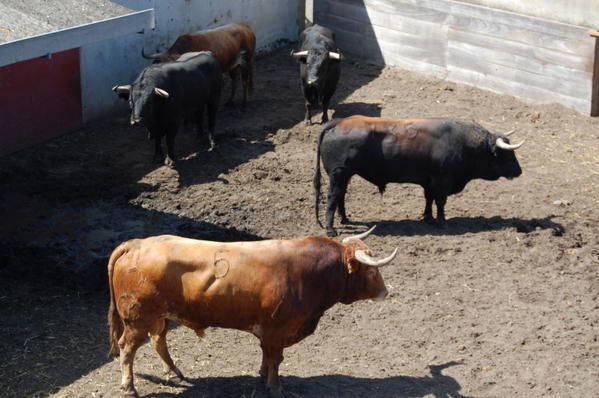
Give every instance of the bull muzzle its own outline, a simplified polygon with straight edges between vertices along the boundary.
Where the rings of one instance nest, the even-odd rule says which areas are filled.
[[[387,289],[386,288],[382,291],[381,291],[379,295],[372,300],[374,301],[381,301],[385,299],[388,295],[389,293]]]

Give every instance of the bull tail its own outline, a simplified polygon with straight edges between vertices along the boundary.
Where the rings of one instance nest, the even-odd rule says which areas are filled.
[[[318,224],[321,228],[324,228],[319,218],[319,213],[320,195],[321,185],[320,156],[321,144],[324,137],[325,133],[331,129],[337,124],[337,120],[332,120],[325,125],[318,138],[317,146],[316,163],[316,167],[315,174],[313,180],[313,184],[315,196],[315,214],[316,220]]]
[[[127,244],[123,243],[114,250],[111,255],[108,264],[108,280],[110,295],[110,303],[108,313],[109,336],[110,344],[110,349],[108,355],[110,357],[115,357],[119,355],[120,351],[118,344],[119,339],[123,333],[124,328],[122,320],[117,310],[115,300],[113,289],[113,272],[116,261],[123,255],[128,252],[129,248]]]

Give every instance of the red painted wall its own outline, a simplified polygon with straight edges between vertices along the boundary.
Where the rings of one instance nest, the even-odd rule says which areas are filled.
[[[80,127],[82,123],[82,117],[79,48],[52,54],[51,58],[38,58],[6,66],[0,68],[0,156],[44,141]]]

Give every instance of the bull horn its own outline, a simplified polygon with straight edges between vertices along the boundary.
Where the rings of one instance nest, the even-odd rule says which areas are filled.
[[[504,135],[507,137],[511,135],[516,131],[514,130],[510,130],[512,131],[509,131],[503,134]]]
[[[398,248],[396,248],[391,255],[385,258],[379,259],[373,258],[369,255],[363,250],[355,250],[355,257],[360,263],[365,264],[370,266],[379,267],[386,265],[394,259],[398,252]]]
[[[165,90],[158,88],[154,88],[154,92],[159,96],[165,98],[169,98],[169,93]]]
[[[353,240],[362,240],[369,236],[376,227],[376,225],[366,231],[360,234],[347,237],[342,240],[342,243],[348,243],[352,241]]]
[[[131,85],[117,85],[112,88],[112,91],[119,93],[129,93],[131,88]]]
[[[522,146],[525,142],[525,140],[517,144],[509,144],[504,141],[501,137],[498,137],[495,142],[496,146],[502,149],[507,150],[513,151],[517,149]]]
[[[343,59],[343,55],[341,53],[335,52],[329,52],[328,54],[330,59],[341,60]]]
[[[292,58],[297,59],[304,57],[305,57],[308,55],[308,51],[306,50],[295,52],[292,50],[290,55],[291,55]]]
[[[141,53],[142,57],[146,59],[153,60],[157,60],[160,58],[161,54],[162,53],[157,53],[150,55],[146,55],[142,46]]]

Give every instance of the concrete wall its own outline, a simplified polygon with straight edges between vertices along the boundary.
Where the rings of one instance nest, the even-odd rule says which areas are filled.
[[[461,0],[461,1],[515,12],[546,19],[598,29],[599,29],[599,0]]]
[[[118,38],[90,44],[81,47],[81,63],[83,118],[84,122],[99,118],[126,108],[126,104],[110,90],[115,84],[129,84],[149,62],[141,57],[140,53],[143,46],[146,53],[161,51],[169,47],[181,33],[215,27],[237,21],[247,21],[256,32],[258,50],[267,51],[281,39],[296,40],[298,33],[298,0],[113,0],[117,3],[135,10],[154,8],[155,26],[153,30],[147,30],[142,34],[131,34]]]

